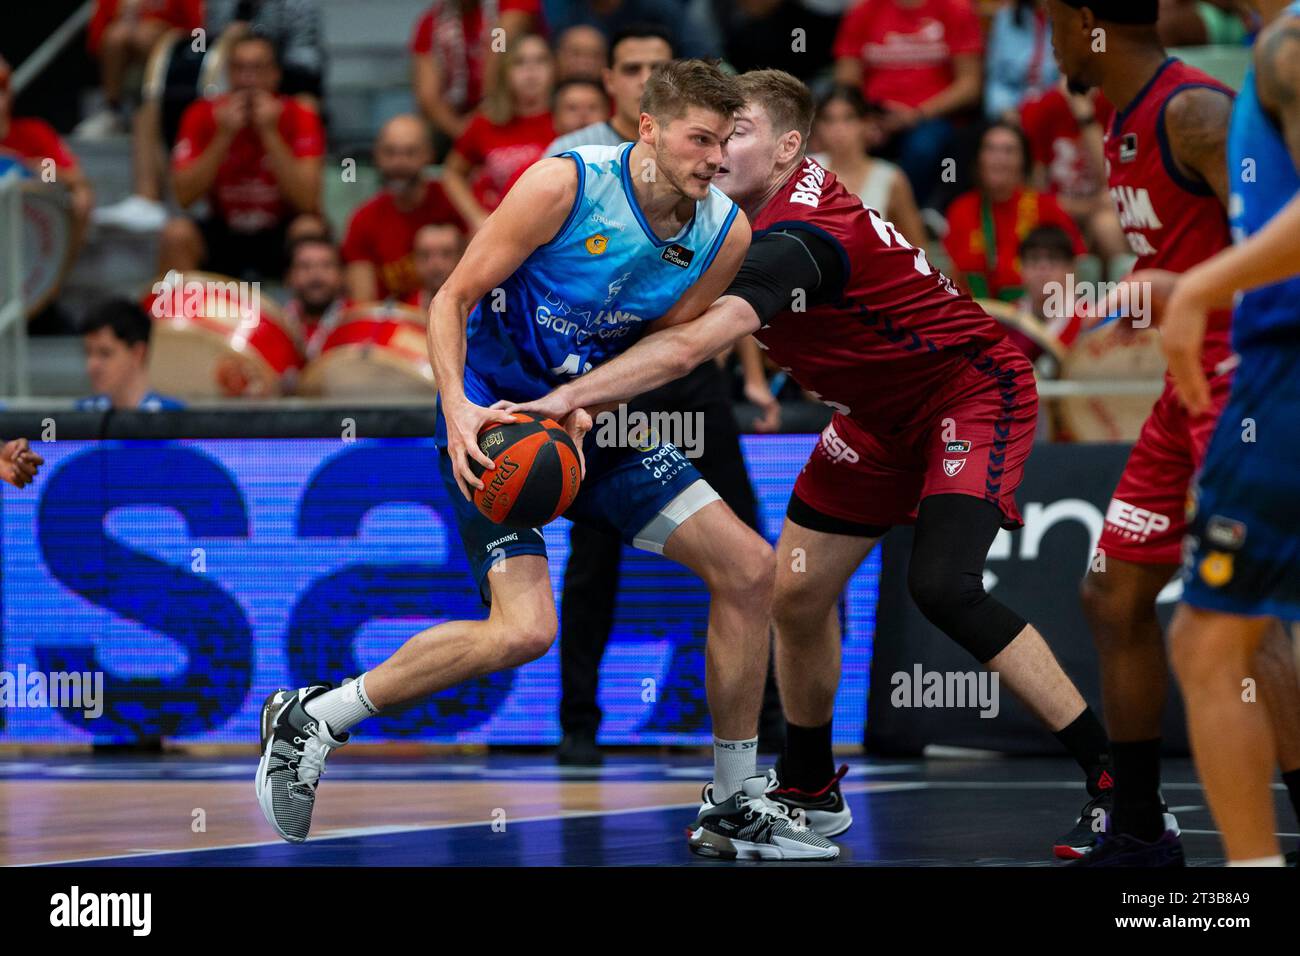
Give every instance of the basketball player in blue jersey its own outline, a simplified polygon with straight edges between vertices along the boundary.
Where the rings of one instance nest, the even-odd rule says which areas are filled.
[[[483,487],[470,462],[493,468],[476,441],[484,425],[513,420],[493,403],[533,400],[632,346],[658,320],[664,324],[699,315],[730,284],[749,246],[750,226],[733,202],[711,184],[742,100],[734,80],[703,61],[675,61],[657,68],[644,90],[637,143],[577,148],[528,168],[475,237],[430,309],[429,346],[438,388],[440,468],[453,502],[462,538],[489,612],[486,620],[446,622],[417,634],[381,665],[336,689],[325,683],[271,694],[263,708],[263,755],[256,780],[259,804],[279,835],[294,843],[306,839],[323,762],[361,719],[479,676],[525,663],[546,654],[557,634],[556,612],[542,534],[505,528],[484,518],[471,501],[471,489]],[[756,773],[757,725],[766,670],[774,559],[770,545],[737,518],[676,447],[667,443],[638,448],[599,447],[582,439],[591,427],[590,411],[579,409],[562,422],[586,455],[583,484],[567,516],[682,563],[700,575],[711,593],[705,675],[715,743],[714,816],[730,835],[724,846],[715,839],[691,843],[695,851],[715,856],[778,859],[828,859],[839,850],[765,795],[776,781]]]
[[[1227,401],[1188,503],[1193,512],[1184,546],[1184,595],[1170,628],[1171,654],[1185,700],[1195,761],[1231,865],[1283,866],[1271,791],[1274,743],[1266,707],[1249,693],[1255,652],[1270,628],[1300,621],[1300,346],[1300,2],[1254,1],[1266,24],[1255,44],[1252,63],[1234,106],[1227,149],[1231,189],[1229,213],[1235,244],[1178,277],[1159,328],[1178,393],[1193,415],[1210,405],[1210,389],[1199,360],[1208,312],[1235,303],[1231,344],[1241,360]]]

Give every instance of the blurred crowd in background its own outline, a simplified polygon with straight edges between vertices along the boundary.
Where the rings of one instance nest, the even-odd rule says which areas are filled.
[[[329,60],[320,0],[97,0],[83,45],[100,78],[93,104],[67,132],[16,109],[9,64],[0,59],[0,167],[61,189],[69,264],[91,229],[103,235],[156,235],[158,275],[205,275],[266,284],[254,336],[214,321],[168,332],[166,362],[148,352],[161,327],[148,299],[109,298],[76,315],[59,306],[57,288],[31,309],[31,332],[82,335],[95,407],[176,408],[180,397],[353,393],[394,385],[398,396],[432,390],[421,334],[411,334],[473,235],[527,165],[567,147],[635,139],[641,91],[652,68],[674,57],[717,57],[736,70],[779,67],[808,82],[818,101],[811,153],[975,296],[1019,318],[1013,336],[1048,377],[1077,334],[1072,315],[1047,308],[1048,290],[1070,277],[1119,279],[1133,262],[1105,183],[1101,140],[1108,107],[1093,94],[1069,93],[1054,64],[1042,3],[1019,0],[435,0],[413,22],[390,24],[407,36],[411,111],[387,116],[367,153],[332,141],[326,78]],[[1249,14],[1226,0],[1161,0],[1160,32],[1168,46],[1243,45],[1254,31]],[[77,149],[129,136],[131,196],[97,207],[94,182],[81,171]],[[797,388],[757,362],[734,359],[735,398],[762,402],[798,396]],[[343,230],[332,229],[324,205],[328,176],[341,180],[347,208]],[[343,359],[362,343],[372,367],[360,370]]]

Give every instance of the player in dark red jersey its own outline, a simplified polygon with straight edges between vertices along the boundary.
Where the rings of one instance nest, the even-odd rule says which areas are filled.
[[[1083,865],[1182,865],[1183,855],[1176,822],[1163,808],[1159,792],[1159,760],[1168,668],[1155,601],[1179,568],[1189,484],[1202,459],[1231,385],[1230,309],[1210,313],[1202,359],[1213,397],[1210,410],[1191,416],[1179,402],[1170,378],[1144,425],[1110,503],[1098,547],[1105,561],[1094,561],[1082,587],[1083,602],[1100,655],[1105,718],[1112,741],[1115,786],[1107,840]],[[1063,74],[1076,91],[1099,86],[1111,110],[1105,126],[1104,149],[1110,190],[1139,270],[1167,270],[1138,273],[1151,293],[1137,310],[1132,296],[1129,311],[1138,322],[1150,322],[1153,308],[1168,295],[1175,277],[1231,244],[1225,212],[1229,188],[1225,149],[1233,92],[1209,75],[1167,55],[1156,32],[1157,0],[1049,0],[1053,48]],[[1278,632],[1257,662],[1260,698],[1281,700],[1274,719],[1283,769],[1293,771],[1292,797],[1300,793],[1300,709],[1286,635]]]
[[[789,74],[764,69],[740,77],[747,104],[739,116],[718,183],[750,216],[756,239],[732,287],[700,318],[654,332],[617,359],[522,407],[552,414],[635,395],[681,375],[751,332],[774,360],[837,412],[796,483],[779,545],[776,608],[778,681],[789,727],[776,795],[823,835],[832,836],[849,827],[852,819],[840,793],[831,750],[831,718],[840,672],[840,638],[835,604],[849,577],[891,525],[917,525],[907,585],[926,617],[993,671],[1058,738],[1083,768],[1091,797],[1103,794],[1108,757],[1104,730],[1035,628],[984,590],[981,571],[997,531],[1022,525],[1014,497],[1033,439],[1038,401],[1031,365],[995,322],[936,269],[885,220],[804,153],[813,104],[805,86]]]

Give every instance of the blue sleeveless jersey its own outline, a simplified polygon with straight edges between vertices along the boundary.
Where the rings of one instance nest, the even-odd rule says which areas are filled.
[[[1300,189],[1300,177],[1279,130],[1262,109],[1256,92],[1254,63],[1247,72],[1233,109],[1228,146],[1228,166],[1232,187],[1229,206],[1229,215],[1234,241],[1239,243],[1263,227]],[[1239,295],[1233,314],[1232,337],[1234,349],[1238,351],[1265,340],[1300,343],[1300,276]],[[1300,3],[1292,3],[1283,14],[1300,16]],[[1253,178],[1243,174],[1252,171]]]
[[[470,402],[485,405],[499,399],[522,401],[537,398],[630,347],[643,335],[648,324],[667,312],[712,263],[736,216],[737,206],[719,190],[712,186],[706,199],[697,202],[693,218],[673,238],[661,239],[654,234],[636,202],[629,159],[633,143],[612,146],[584,146],[560,154],[577,163],[579,183],[574,205],[555,238],[536,249],[504,283],[478,303],[468,317],[465,392]]]

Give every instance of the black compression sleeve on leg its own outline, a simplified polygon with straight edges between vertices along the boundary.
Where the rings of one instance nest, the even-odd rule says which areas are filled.
[[[983,571],[989,548],[1004,518],[997,505],[969,495],[947,494],[927,497],[920,503],[908,575],[909,592],[927,619],[984,664],[1001,652],[1024,628],[1028,622],[984,591]]]

